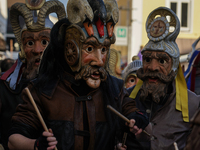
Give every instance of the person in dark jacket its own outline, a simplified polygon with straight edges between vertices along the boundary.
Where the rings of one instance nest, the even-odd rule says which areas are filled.
[[[60,19],[66,17],[65,9],[63,4],[58,1],[44,2],[46,1],[42,0],[34,4],[33,1],[27,1],[27,4],[21,3],[16,3],[11,6],[10,13],[11,22],[12,28],[16,38],[21,50],[17,60],[13,66],[1,76],[0,81],[0,138],[0,142],[6,150],[8,149],[7,142],[8,144],[8,131],[11,126],[11,118],[15,111],[18,104],[22,103],[21,95],[21,91],[28,85],[29,81],[36,77],[38,67],[39,67],[41,56],[44,50],[48,44],[50,40],[50,33],[52,26],[53,28],[53,23],[49,20],[48,16],[51,11],[57,13]],[[19,20],[19,16],[23,17],[25,22],[24,24]],[[36,11],[39,11],[37,16]],[[23,26],[21,27],[21,23]]]
[[[143,60],[142,68],[137,71],[137,75],[140,79],[136,86],[128,90],[131,98],[135,99],[136,105],[141,111],[146,112],[150,123],[145,130],[152,136],[140,135],[137,139],[146,150],[169,150],[175,149],[174,144],[176,141],[179,150],[183,150],[187,138],[190,133],[190,125],[189,121],[199,107],[199,97],[194,93],[187,89],[186,83],[179,60],[179,49],[175,41],[175,40],[179,33],[180,29],[180,24],[177,16],[171,9],[164,7],[159,7],[151,12],[148,17],[146,23],[146,29],[149,41],[142,50]],[[170,26],[174,28],[174,31],[170,30]],[[167,16],[171,18],[168,22]]]
[[[16,61],[10,58],[5,58],[7,59],[2,60],[0,64],[1,68],[1,72],[5,72],[10,69],[15,62]]]
[[[135,103],[129,96],[127,92],[123,87],[123,81],[110,75],[106,69],[109,58],[110,45],[115,42],[115,36],[113,32],[114,25],[118,19],[118,8],[115,0],[112,3],[100,1],[73,1],[68,1],[67,8],[69,18],[57,22],[52,29],[51,34],[51,40],[44,53],[39,72],[38,78],[31,83],[28,87],[43,118],[50,132],[43,131],[43,128],[27,95],[26,90],[23,91],[22,95],[24,103],[18,106],[17,111],[12,119],[13,125],[10,131],[9,144],[9,149],[36,149],[40,150],[47,149],[54,149],[56,145],[57,149],[70,150],[74,149],[77,150],[109,150],[114,149],[116,145],[122,138],[121,131],[125,130],[138,135],[147,126],[148,121],[144,115],[138,112],[139,110],[135,107]],[[107,105],[110,105],[117,110],[130,119],[130,123],[125,126],[125,122],[121,120],[113,113],[107,109]],[[132,148],[127,145],[127,150]]]

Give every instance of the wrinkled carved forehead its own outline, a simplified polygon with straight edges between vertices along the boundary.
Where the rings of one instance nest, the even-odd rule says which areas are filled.
[[[155,59],[156,59],[159,65],[163,66],[164,68],[166,65],[170,67],[168,67],[169,74],[173,69],[172,67],[173,63],[173,59],[169,54],[165,52],[155,51],[149,51],[147,50],[142,53],[143,55],[143,63],[144,61],[143,66],[145,63],[146,62],[153,62],[150,60]],[[150,64],[152,65],[156,65],[155,62],[153,63]]]
[[[90,36],[92,37],[88,37],[83,43],[83,44],[97,46],[103,46],[110,47],[111,43],[111,40],[108,38],[104,39],[103,43],[102,41],[101,43],[96,37]]]
[[[171,59],[171,57],[168,53],[160,51],[159,51],[145,50],[147,51],[143,51],[143,54],[142,52],[143,57],[153,57],[160,58]]]
[[[27,30],[23,31],[22,36],[22,41],[23,41],[28,38],[35,38],[46,37],[50,39],[50,31],[52,30],[48,29],[47,29],[40,31],[36,32],[32,32]]]

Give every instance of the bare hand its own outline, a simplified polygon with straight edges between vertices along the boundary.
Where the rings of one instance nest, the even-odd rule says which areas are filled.
[[[115,145],[115,150],[126,150],[127,148],[127,146],[126,145],[122,146],[122,143],[118,143],[116,147]]]
[[[47,141],[49,146],[47,149],[48,150],[53,150],[56,146],[58,142],[57,141],[53,134],[52,130],[50,129],[49,128],[49,132],[45,131],[43,132],[43,136],[47,137]]]
[[[131,118],[130,123],[127,123],[126,121],[126,125],[129,126],[130,132],[134,133],[136,135],[140,134],[142,131],[142,129],[140,129],[135,125],[135,121],[136,120],[132,119]]]

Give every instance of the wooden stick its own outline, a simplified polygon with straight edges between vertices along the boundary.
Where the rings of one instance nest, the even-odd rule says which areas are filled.
[[[179,150],[176,142],[174,142],[174,144],[175,150]]]
[[[122,142],[122,146],[123,148],[126,142],[127,134],[125,131],[123,137]]]
[[[107,108],[111,110],[111,111],[117,115],[122,119],[127,122],[130,123],[130,120],[123,115],[112,107],[113,106],[107,105]],[[141,131],[146,134],[150,137],[152,136],[147,132],[145,130]]]
[[[130,123],[130,120],[123,115],[111,106],[109,105],[107,105],[108,110],[109,109],[117,115],[122,119],[127,122]]]
[[[34,108],[41,123],[45,131],[49,132],[49,131],[40,113],[38,108],[37,107],[37,106],[28,88],[26,86],[25,91],[26,91],[31,102]],[[57,150],[57,147],[55,147],[55,150]]]

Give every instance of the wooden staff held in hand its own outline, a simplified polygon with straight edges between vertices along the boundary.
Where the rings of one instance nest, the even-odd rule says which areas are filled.
[[[122,119],[128,123],[130,123],[130,120],[123,115],[112,107],[113,106],[107,105],[107,108],[111,110],[111,111],[117,115]],[[152,136],[144,130],[142,132],[149,136],[150,137]]]
[[[40,113],[38,108],[37,107],[37,106],[28,88],[26,86],[25,91],[26,91],[31,102],[34,108],[41,123],[43,127],[46,132],[50,132],[49,131]],[[57,150],[57,147],[55,147],[55,150]]]

